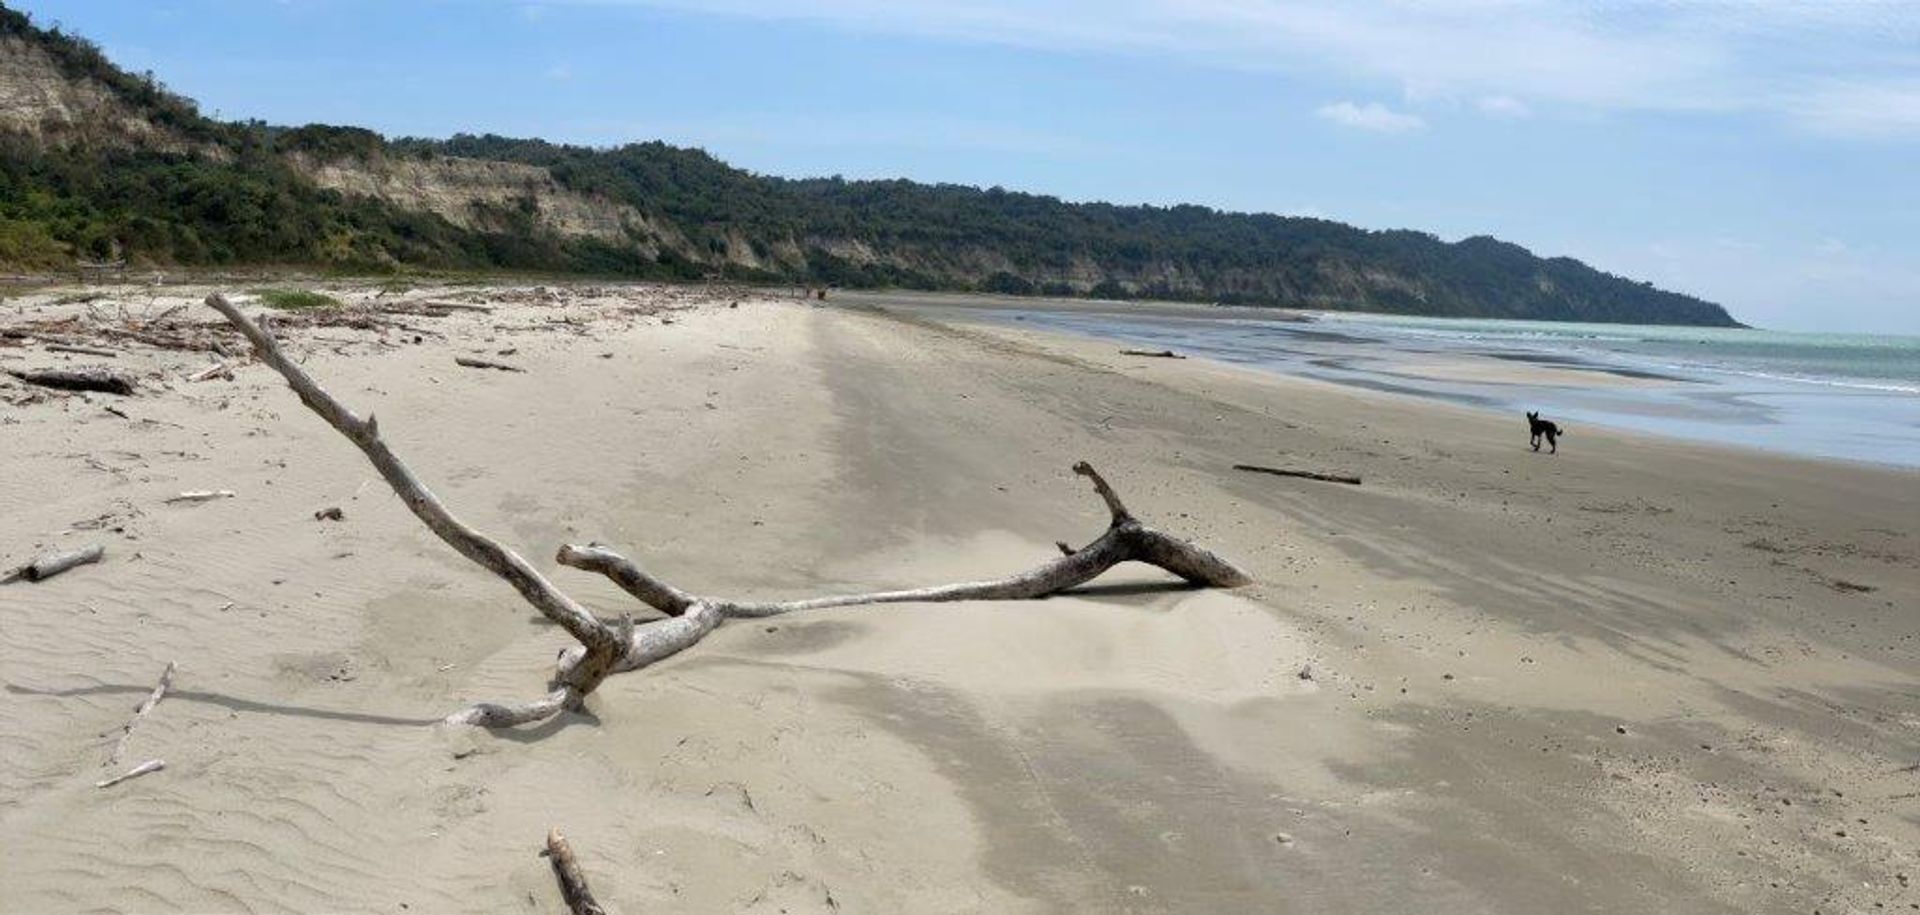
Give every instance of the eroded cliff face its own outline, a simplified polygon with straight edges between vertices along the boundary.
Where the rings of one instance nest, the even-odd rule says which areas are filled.
[[[461,228],[490,232],[512,231],[528,218],[536,228],[563,236],[589,237],[620,246],[632,245],[654,257],[665,249],[690,257],[687,240],[669,226],[663,227],[632,206],[574,192],[557,184],[546,169],[535,165],[449,157],[417,158],[375,157],[319,161],[297,153],[289,158],[296,170],[319,186],[347,194],[376,198],[399,208],[432,213]]]
[[[14,36],[0,36],[0,129],[23,135],[55,148],[81,143],[118,147],[141,145],[176,152],[191,150],[194,145],[184,137],[157,124],[98,82],[68,76],[45,49]]]

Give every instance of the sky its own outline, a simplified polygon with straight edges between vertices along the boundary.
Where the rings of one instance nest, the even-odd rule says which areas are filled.
[[[1920,3],[1873,0],[1371,0],[115,0],[5,0],[97,42],[123,67],[153,74],[221,118],[350,124],[413,137],[486,132],[603,146],[656,139],[702,148],[743,169],[788,176],[908,177],[1124,203],[1189,204],[1330,218],[1370,228],[1413,228],[1451,240],[1482,233],[1724,304],[1743,322],[1780,329],[1920,333]]]

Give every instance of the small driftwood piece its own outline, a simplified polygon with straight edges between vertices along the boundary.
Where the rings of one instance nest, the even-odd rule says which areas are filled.
[[[73,369],[19,370],[9,369],[7,373],[29,384],[61,390],[92,391],[126,396],[134,393],[135,383],[130,376],[104,367],[91,366]]]
[[[314,515],[315,520],[320,521],[332,520],[333,521],[340,521],[344,520],[344,512],[339,506],[333,506],[315,512]]]
[[[562,895],[573,915],[606,915],[606,911],[592,896],[583,871],[580,867],[568,840],[556,827],[549,831],[545,850],[541,853],[548,858],[560,887]]]
[[[508,364],[473,357],[459,356],[455,360],[458,365],[471,368],[488,369],[511,372],[524,372],[524,369]]]
[[[61,343],[49,343],[45,347],[48,351],[88,355],[109,358],[117,358],[119,351]]]
[[[218,377],[227,380],[233,380],[233,367],[224,361],[218,362],[187,377],[187,382],[203,382]]]
[[[465,311],[483,313],[491,313],[494,309],[488,306],[434,300],[417,303],[421,308],[451,311]]]
[[[1185,359],[1186,357],[1171,350],[1163,350],[1155,351],[1130,349],[1120,351],[1124,355],[1156,358]]]
[[[142,763],[125,773],[96,782],[96,788],[106,788],[165,768],[165,762],[160,759],[153,759]]]
[[[78,566],[97,562],[104,556],[104,545],[95,544],[76,551],[46,554],[0,577],[0,583],[7,583],[17,580],[38,582],[62,573]]]
[[[1343,474],[1332,474],[1246,464],[1235,464],[1234,469],[1243,471],[1298,478],[1351,485],[1361,485],[1362,481],[1358,476]]]
[[[187,491],[175,496],[164,499],[164,503],[195,503],[235,497],[236,492],[228,490],[212,490],[210,491]]]
[[[156,686],[149,696],[138,706],[134,714],[125,725],[122,733],[110,754],[105,764],[110,765],[118,762],[136,726],[142,718],[154,709],[164,697],[170,687],[176,668],[176,663],[170,661],[165,668]]]
[[[1084,584],[1124,561],[1152,564],[1197,586],[1231,588],[1251,582],[1245,573],[1217,554],[1143,524],[1128,511],[1113,488],[1085,461],[1075,464],[1073,472],[1089,480],[1109,511],[1110,526],[1089,544],[1027,570],[1001,578],[910,589],[770,602],[741,601],[694,595],[651,575],[626,557],[596,545],[561,547],[557,562],[602,575],[665,617],[637,624],[629,614],[615,620],[599,618],[564,593],[517,553],[461,522],[413,473],[389,447],[373,417],[361,418],[331,395],[280,349],[277,340],[218,293],[206,300],[249,339],[261,361],[281,375],[305,405],[360,449],[406,507],[450,547],[505,580],[531,605],[581,644],[562,652],[546,696],[516,704],[481,703],[448,716],[444,722],[498,728],[537,722],[575,708],[609,675],[645,668],[692,646],[728,619],[766,617],[797,611],[884,603],[1038,599]]]

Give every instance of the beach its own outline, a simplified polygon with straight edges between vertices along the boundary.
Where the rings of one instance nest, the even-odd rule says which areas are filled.
[[[560,284],[409,289],[399,300],[454,300],[492,309],[397,318],[406,327],[287,326],[306,371],[364,414],[456,514],[514,548],[599,614],[642,609],[605,580],[553,564],[560,543],[602,541],[694,593],[776,599],[989,577],[1032,566],[1103,531],[1108,513],[1071,465],[1090,461],[1144,521],[1232,557],[1256,582],[1231,591],[1193,590],[1149,567],[1123,567],[1081,591],[1041,601],[851,607],[729,623],[680,657],[606,681],[580,714],[500,733],[433,723],[468,702],[533,697],[570,639],[410,516],[357,452],[261,365],[234,358],[233,380],[188,381],[211,357],[124,343],[113,359],[46,351],[44,327],[1,342],[0,369],[110,363],[142,378],[135,396],[51,394],[0,374],[0,561],[102,542],[105,559],[43,582],[0,585],[0,911],[561,911],[541,847],[550,826],[568,834],[599,898],[614,912],[1840,912],[1920,908],[1909,879],[1920,865],[1920,473],[1582,426],[1552,455],[1530,451],[1521,415],[1203,360],[1123,356],[1114,341],[1003,322],[953,319],[873,295],[817,303],[751,290]],[[66,290],[10,296],[0,331],[140,301],[149,312],[198,301],[210,287],[163,287],[56,305]],[[171,693],[134,728],[119,764],[103,764],[168,662],[179,665]],[[1355,486],[1234,471],[1242,463],[1360,476]],[[103,790],[94,783],[150,757],[167,768]],[[1483,372],[1438,354],[1425,367],[1436,378]],[[371,285],[333,284],[344,302],[386,302]],[[455,356],[485,356],[522,372],[462,368]],[[216,490],[232,497],[168,504],[182,492]]]

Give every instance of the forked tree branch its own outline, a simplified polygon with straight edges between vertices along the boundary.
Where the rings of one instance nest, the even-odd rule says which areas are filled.
[[[519,555],[456,519],[385,444],[372,417],[362,420],[334,398],[280,350],[277,340],[217,293],[207,301],[246,336],[262,361],[285,378],[304,403],[357,446],[419,519],[458,552],[503,578],[542,614],[557,623],[581,644],[562,653],[549,694],[531,702],[510,705],[482,703],[448,716],[447,722],[502,728],[540,720],[574,707],[609,674],[643,668],[692,646],[728,618],[758,618],[805,610],[882,603],[1036,599],[1079,586],[1124,561],[1152,564],[1199,586],[1231,588],[1249,583],[1249,576],[1217,554],[1139,523],[1112,488],[1086,461],[1075,464],[1074,472],[1089,479],[1111,514],[1111,524],[1095,541],[1077,550],[1061,545],[1063,554],[1034,568],[1002,578],[907,589],[769,602],[739,601],[693,595],[646,572],[628,558],[598,545],[564,545],[556,556],[558,563],[603,575],[666,618],[635,625],[628,616],[613,624],[598,618],[556,588]]]

